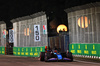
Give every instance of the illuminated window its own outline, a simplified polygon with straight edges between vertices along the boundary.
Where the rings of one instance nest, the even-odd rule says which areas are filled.
[[[27,28],[27,36],[29,36],[29,28]]]
[[[78,26],[82,28],[87,28],[89,26],[90,23],[90,19],[88,20],[88,18],[86,16],[83,18],[83,16],[78,19]],[[85,19],[85,20],[84,20]]]
[[[27,36],[25,35],[29,36],[31,32],[32,31],[28,28],[26,29],[24,29],[24,35]],[[27,29],[27,33],[26,31]]]

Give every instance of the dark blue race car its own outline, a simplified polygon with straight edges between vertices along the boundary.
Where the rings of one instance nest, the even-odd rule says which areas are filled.
[[[57,50],[52,50],[54,51],[48,50],[45,52],[41,52],[40,57],[40,61],[47,61],[45,62],[50,61],[73,61],[73,57],[71,52],[60,52]]]

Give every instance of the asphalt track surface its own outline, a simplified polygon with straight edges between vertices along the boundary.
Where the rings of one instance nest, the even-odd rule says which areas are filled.
[[[0,66],[100,66],[100,63],[90,62],[83,61],[75,60],[75,58],[73,62],[43,62],[39,61],[39,58],[27,57],[22,57],[7,55],[0,55]]]

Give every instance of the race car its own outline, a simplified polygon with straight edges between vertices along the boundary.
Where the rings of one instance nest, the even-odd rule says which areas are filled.
[[[41,52],[40,55],[40,61],[46,61],[44,62],[53,61],[71,61],[69,62],[73,61],[73,57],[71,52],[60,52],[56,49],[57,50],[48,50],[45,52]]]

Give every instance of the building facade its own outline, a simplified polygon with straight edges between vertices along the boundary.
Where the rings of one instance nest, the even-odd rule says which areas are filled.
[[[45,46],[49,45],[48,44],[48,40],[47,27],[47,21],[46,14],[43,12],[40,12],[36,13],[32,15],[19,18],[17,18],[10,21],[13,23],[13,31],[14,29],[13,33],[14,37],[14,41],[13,54],[17,56],[25,56],[34,57],[38,57],[40,56],[40,52],[44,52],[45,50]]]
[[[97,3],[85,4],[87,5],[78,6],[70,8],[69,8],[65,10],[68,15],[69,32],[70,44],[70,50],[73,54],[74,55],[78,55],[91,56],[89,57],[93,56],[100,57],[100,47],[99,49],[100,45],[100,2],[95,2]]]
[[[5,51],[6,45],[6,23],[4,21],[0,21],[0,54],[4,54],[3,55],[7,52]]]

